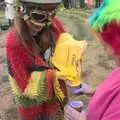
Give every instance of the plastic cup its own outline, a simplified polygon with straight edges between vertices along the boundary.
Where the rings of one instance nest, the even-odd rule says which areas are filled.
[[[70,103],[70,107],[71,107],[78,111],[79,112],[81,112],[83,108],[84,104],[82,101],[73,101]]]

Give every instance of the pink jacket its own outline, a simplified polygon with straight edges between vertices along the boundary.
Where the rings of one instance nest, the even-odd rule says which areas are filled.
[[[96,92],[89,104],[88,111],[88,119],[86,120],[120,120],[120,68],[118,68],[112,72],[107,78],[99,87]]]

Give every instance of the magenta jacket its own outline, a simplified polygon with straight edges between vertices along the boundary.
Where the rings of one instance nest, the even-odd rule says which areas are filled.
[[[88,109],[88,119],[86,120],[120,120],[120,68],[118,68],[112,72],[107,78],[98,88],[95,94],[89,104]]]

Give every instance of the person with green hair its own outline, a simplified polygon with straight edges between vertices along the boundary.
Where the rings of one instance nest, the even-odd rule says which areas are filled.
[[[104,49],[114,61],[116,65],[116,67],[106,78],[99,86],[96,91],[94,95],[91,99],[88,105],[87,111],[86,113],[83,111],[80,112],[74,109],[73,107],[69,106],[66,108],[65,112],[66,120],[111,120],[119,120],[120,118],[120,107],[119,103],[120,99],[120,0],[104,0],[99,9],[97,9],[97,10],[89,20],[88,22],[90,26],[90,31],[92,31],[93,35],[95,35],[98,39],[102,45]]]

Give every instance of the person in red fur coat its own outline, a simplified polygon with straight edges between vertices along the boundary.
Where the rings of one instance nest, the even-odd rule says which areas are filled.
[[[56,42],[59,38],[60,34],[66,32],[62,24],[59,19],[55,17],[56,13],[56,10],[58,6],[61,2],[61,0],[20,0],[17,4],[16,9],[15,28],[10,31],[7,38],[6,49],[7,47],[7,57],[8,69],[10,76],[9,78],[13,93],[15,97],[15,101],[18,109],[18,111],[22,120],[53,120],[55,119],[55,115],[58,111],[60,106],[62,109],[67,98],[66,95],[66,88],[64,82],[59,84],[59,92],[64,94],[65,97],[61,99],[61,101],[56,97],[56,93],[54,85],[55,75],[55,69],[57,69],[50,65],[49,60],[49,59],[53,52],[55,47]]]
[[[66,32],[60,20],[56,16],[56,10],[61,2],[61,0],[19,0],[16,5],[15,28],[10,31],[7,38],[6,47],[7,59],[9,75],[9,78],[13,93],[15,97],[15,102],[17,106],[20,116],[22,120],[54,120],[56,114],[60,109],[64,111],[64,106],[67,102],[67,92],[66,85],[64,80],[57,77],[56,71],[60,70],[51,64],[51,58],[55,50],[57,40],[59,39],[61,34]],[[85,84],[81,84],[72,88],[73,94],[77,95],[80,94],[91,94],[91,92]]]

